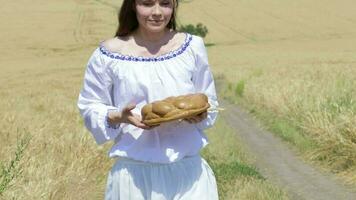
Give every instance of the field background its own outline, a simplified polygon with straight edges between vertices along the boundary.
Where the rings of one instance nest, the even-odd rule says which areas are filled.
[[[356,186],[356,88],[356,58],[355,54],[356,34],[356,13],[351,10],[355,7],[356,1],[336,1],[332,0],[322,1],[315,0],[311,1],[273,1],[266,0],[258,1],[192,1],[197,7],[202,8],[209,6],[216,9],[201,9],[182,15],[183,20],[201,21],[211,29],[206,41],[217,45],[209,48],[210,60],[217,78],[227,80],[228,84],[219,94],[247,108],[266,124],[267,128],[276,133],[284,139],[297,147],[305,159],[317,165],[323,170],[330,171],[337,174],[348,184]]]
[[[356,142],[355,92],[356,84],[356,14],[354,10],[356,2],[352,0],[300,0],[296,1],[282,0],[195,0],[182,3],[178,13],[180,23],[185,24],[202,22],[210,30],[205,42],[215,44],[209,48],[209,60],[216,78],[225,80],[229,85],[220,94],[250,109],[271,128],[292,144],[299,148],[308,161],[312,161],[326,170],[339,174],[342,179],[350,184],[355,184]],[[20,152],[24,144],[17,145],[20,140],[26,144],[26,136],[32,136],[24,152],[18,154],[17,168],[22,170],[21,175],[14,179],[4,198],[27,199],[72,199],[88,197],[95,199],[101,199],[106,172],[113,163],[105,157],[110,144],[98,147],[83,126],[76,107],[76,100],[81,86],[85,66],[89,56],[100,41],[113,36],[117,26],[116,11],[122,1],[105,0],[35,0],[31,2],[20,0],[3,2],[0,11],[1,39],[0,56],[0,148],[0,161],[7,165],[16,158],[14,152]],[[276,195],[281,199],[286,198],[282,192],[267,183],[258,185],[244,180],[241,184],[251,187],[249,195],[271,187],[261,199]],[[241,153],[240,160],[249,164],[248,159],[241,158],[246,153]],[[230,196],[242,195],[242,193],[235,193]],[[267,121],[272,116],[275,121]]]

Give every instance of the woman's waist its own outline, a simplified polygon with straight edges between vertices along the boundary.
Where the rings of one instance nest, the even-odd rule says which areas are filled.
[[[198,155],[201,149],[207,145],[208,141],[204,134],[196,133],[183,133],[175,135],[167,135],[159,137],[158,135],[146,133],[147,134],[143,134],[137,138],[135,138],[129,134],[122,135],[120,140],[115,144],[114,144],[109,153],[109,157],[124,157],[136,160],[148,162],[161,163],[171,163],[188,156]]]
[[[202,159],[198,151],[197,154],[191,155],[187,155],[177,160],[170,162],[166,162],[150,160],[138,160],[135,158],[120,156],[116,157],[116,162],[119,162],[123,164],[143,165],[148,166],[153,166],[151,165],[159,166],[163,166],[169,164],[177,164],[187,162],[189,162]]]

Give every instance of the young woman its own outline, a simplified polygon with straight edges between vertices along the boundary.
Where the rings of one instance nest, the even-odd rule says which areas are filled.
[[[165,200],[190,200],[195,199],[214,200],[218,199],[216,182],[213,172],[205,160],[201,158],[199,152],[208,142],[203,130],[212,127],[217,117],[217,111],[211,111],[179,121],[163,123],[158,126],[150,127],[144,124],[141,119],[141,108],[148,103],[169,97],[193,93],[206,93],[211,109],[218,106],[213,77],[209,67],[207,53],[202,38],[186,33],[177,33],[175,17],[178,4],[177,0],[124,0],[119,15],[119,26],[115,37],[101,42],[90,57],[85,73],[84,82],[78,101],[78,107],[87,127],[99,145],[111,140],[115,142],[108,156],[118,158],[108,176],[105,199],[109,200],[134,200],[138,199]]]

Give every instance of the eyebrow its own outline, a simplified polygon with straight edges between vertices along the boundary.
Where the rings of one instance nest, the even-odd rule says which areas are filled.
[[[141,2],[153,2],[156,0],[138,0]],[[170,2],[170,0],[159,0],[159,2]]]

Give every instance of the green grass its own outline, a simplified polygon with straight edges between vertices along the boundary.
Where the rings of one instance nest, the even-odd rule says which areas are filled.
[[[286,193],[282,190],[270,183],[263,177],[253,165],[254,160],[244,149],[243,145],[239,140],[234,131],[226,123],[222,118],[219,118],[213,128],[207,130],[207,135],[209,139],[210,143],[207,147],[202,150],[202,154],[209,164],[214,172],[217,181],[219,193],[219,198],[231,200],[237,199],[252,200],[271,200],[288,199]]]
[[[240,82],[239,80],[235,87],[235,95],[240,96],[238,97],[242,97],[244,92],[245,85],[245,81],[244,80],[240,80]]]
[[[355,184],[355,154],[356,134],[355,123],[356,103],[354,96],[354,88],[350,79],[340,76],[330,83],[323,83],[324,87],[316,81],[313,83],[308,83],[304,80],[302,85],[285,85],[275,86],[278,82],[274,84],[268,83],[264,85],[260,83],[260,87],[256,87],[254,82],[262,73],[255,69],[255,74],[246,79],[237,80],[233,82],[228,82],[223,74],[216,76],[216,80],[219,96],[231,102],[239,105],[250,111],[262,124],[264,128],[270,131],[285,141],[291,144],[291,147],[298,149],[306,160],[312,162],[322,169],[341,175],[344,179],[346,183]],[[317,93],[316,87],[320,87]],[[299,91],[306,91],[304,94]]]
[[[205,43],[206,48],[207,47],[211,47],[217,45],[214,43]]]
[[[265,108],[256,106],[247,101],[243,98],[243,94],[245,89],[246,82],[243,80],[237,81],[236,85],[232,83],[227,83],[223,76],[218,76],[219,81],[219,85],[220,91],[219,95],[225,99],[233,103],[241,105],[249,110],[250,113],[254,115],[260,120],[262,121],[266,129],[281,137],[284,140],[294,145],[303,152],[313,150],[317,148],[317,143],[309,137],[303,134],[301,129],[290,121],[282,116],[278,116],[274,113]]]
[[[225,181],[229,181],[237,178],[240,176],[248,176],[255,177],[258,179],[265,179],[255,168],[246,164],[238,162],[239,161],[233,161],[235,162],[226,163],[222,163],[214,164],[212,161],[212,169],[213,167],[215,173],[219,179],[221,179]]]
[[[266,109],[260,108],[258,109],[251,109],[258,118],[262,120],[266,126],[266,129],[279,136],[284,140],[291,144],[295,145],[300,151],[305,152],[311,151],[316,149],[318,146],[316,142],[314,141],[309,137],[305,136],[299,128],[291,123],[289,120],[282,117],[279,117],[274,114]]]
[[[18,141],[16,149],[14,158],[10,160],[7,164],[4,164],[3,161],[0,161],[0,168],[1,166],[0,173],[0,196],[4,193],[7,188],[11,186],[11,182],[18,176],[20,175],[22,170],[19,164],[20,161],[26,148],[30,141],[30,137],[31,136],[27,135],[26,136],[17,140]]]

